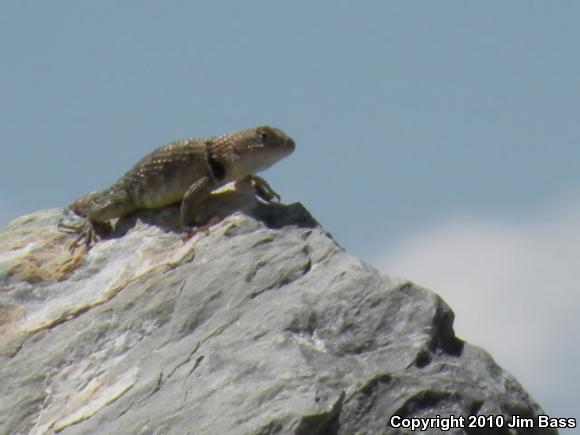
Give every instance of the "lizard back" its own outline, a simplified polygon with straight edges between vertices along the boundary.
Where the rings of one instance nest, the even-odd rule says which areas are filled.
[[[187,139],[170,143],[157,149],[139,161],[118,181],[111,187],[125,190],[131,197],[136,208],[159,208],[179,202],[190,186],[201,177],[211,176],[211,169],[208,164],[207,152],[204,140],[196,139]]]

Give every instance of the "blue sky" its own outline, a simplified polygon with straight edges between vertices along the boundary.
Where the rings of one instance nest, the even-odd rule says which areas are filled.
[[[60,207],[86,192],[106,187],[151,149],[177,138],[210,135],[266,123],[282,128],[297,141],[296,153],[264,174],[286,202],[301,201],[347,250],[387,272],[409,277],[439,292],[457,312],[456,333],[485,347],[510,370],[552,415],[566,417],[575,412],[573,391],[580,389],[578,345],[570,350],[571,331],[579,331],[576,265],[580,250],[572,242],[580,229],[575,218],[580,198],[580,58],[578,54],[580,3],[571,1],[406,2],[402,1],[189,2],[167,1],[33,2],[25,0],[0,4],[0,126],[3,156],[0,160],[0,226],[19,215],[48,207]],[[567,302],[567,315],[531,296],[549,294]],[[487,294],[488,316],[476,317],[477,308],[468,302]],[[556,292],[541,279],[529,279],[550,266],[559,270],[550,277]],[[480,267],[467,274],[456,271],[480,261]],[[499,304],[506,310],[505,295],[510,295],[505,316],[494,313]],[[563,368],[558,361],[565,358],[575,363]],[[547,335],[524,327],[531,322]],[[506,278],[505,264],[514,266]],[[501,332],[514,331],[508,340]]]

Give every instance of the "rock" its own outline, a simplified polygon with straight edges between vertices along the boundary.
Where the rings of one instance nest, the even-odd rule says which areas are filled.
[[[96,244],[88,253],[81,249],[71,254],[67,249],[72,237],[55,230],[61,210],[42,211],[14,220],[0,239],[0,434],[392,434],[408,432],[391,427],[391,417],[504,416],[506,425],[513,415],[529,419],[544,413],[510,374],[502,370],[484,350],[460,341],[453,332],[453,312],[436,294],[407,281],[384,275],[341,249],[300,204],[266,205],[234,192],[218,194],[232,204],[221,223],[185,242],[175,228],[177,208],[143,212],[117,222],[116,232]],[[505,427],[496,429],[429,429],[428,433],[549,434],[557,431],[537,428],[510,431]]]

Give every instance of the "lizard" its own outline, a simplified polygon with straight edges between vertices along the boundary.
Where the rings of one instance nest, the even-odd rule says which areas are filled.
[[[189,224],[199,225],[197,214],[202,206],[203,201],[215,190],[230,182],[248,181],[252,183],[258,196],[269,202],[280,197],[271,188],[265,180],[254,174],[268,168],[281,159],[292,153],[295,147],[294,141],[280,129],[267,126],[260,126],[212,137],[178,140],[157,148],[140,160],[127,172],[107,189],[82,196],[68,206],[67,210],[82,218],[82,224],[67,224],[63,217],[58,225],[60,231],[80,234],[71,247],[73,250],[83,238],[87,249],[96,241],[95,227],[108,224],[111,219],[119,218],[138,210],[157,209],[181,202],[180,211],[180,224],[183,229]]]

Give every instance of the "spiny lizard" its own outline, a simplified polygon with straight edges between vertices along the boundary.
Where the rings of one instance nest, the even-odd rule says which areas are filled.
[[[67,209],[86,219],[79,225],[72,225],[61,220],[59,229],[80,234],[73,247],[83,238],[88,249],[95,238],[94,225],[106,224],[112,219],[121,217],[137,210],[161,208],[181,201],[180,220],[182,227],[191,224],[197,225],[197,214],[203,201],[215,190],[232,181],[249,180],[254,186],[258,195],[268,201],[279,197],[262,178],[254,174],[267,168],[294,151],[295,142],[279,129],[267,126],[262,126],[213,137],[184,139],[159,147],[138,162],[112,186],[102,191],[89,193],[70,204]]]

